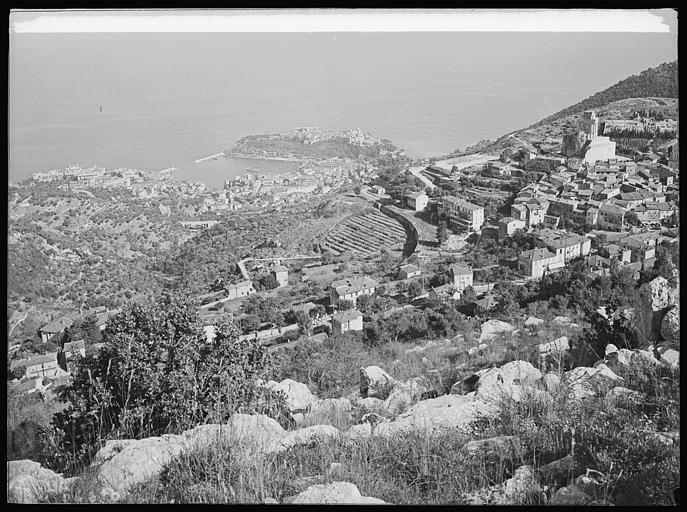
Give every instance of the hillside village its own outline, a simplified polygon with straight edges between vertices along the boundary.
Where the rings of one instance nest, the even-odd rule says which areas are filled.
[[[180,286],[193,302],[193,311],[207,344],[224,337],[227,324],[235,326],[234,340],[262,349],[283,366],[258,385],[285,395],[289,419],[278,423],[268,414],[235,414],[230,435],[214,424],[150,439],[107,441],[93,458],[99,499],[118,501],[161,474],[163,465],[199,450],[209,458],[214,434],[250,447],[275,464],[287,450],[316,450],[319,442],[348,454],[345,463],[325,457],[317,476],[292,475],[277,503],[316,503],[341,492],[349,503],[392,502],[394,491],[371,497],[375,486],[356,469],[350,439],[391,439],[397,433],[445,426],[462,431],[461,465],[481,454],[510,466],[505,475],[486,461],[478,485],[460,484],[463,493],[452,501],[473,504],[618,504],[632,502],[630,486],[612,493],[596,459],[580,463],[573,457],[575,433],[565,430],[571,453],[543,463],[540,469],[522,463],[528,429],[546,430],[546,425],[509,424],[504,418],[526,404],[571,404],[588,397],[583,414],[592,415],[600,403],[631,403],[629,411],[655,390],[633,388],[635,365],[679,379],[679,273],[675,263],[679,249],[679,145],[677,120],[655,112],[626,110],[626,119],[607,119],[594,110],[576,113],[558,136],[539,139],[523,130],[506,136],[508,147],[497,146],[468,154],[415,161],[359,130],[326,133],[313,128],[299,128],[287,137],[305,147],[343,138],[348,145],[386,147],[376,158],[322,158],[269,147],[248,151],[248,138],[234,147],[232,155],[299,158],[298,169],[277,175],[251,171],[225,183],[223,191],[210,191],[202,184],[175,180],[172,168],[157,172],[77,167],[35,174],[29,181],[10,187],[10,243],[23,237],[21,222],[34,215],[23,196],[33,189],[56,190],[70,200],[110,201],[98,194],[119,194],[132,202],[155,199],[154,218],[168,253],[139,252],[151,264],[137,270],[155,282],[154,298]],[[46,403],[57,401],[64,386],[82,378],[79,361],[99,356],[137,296],[119,298],[105,305],[50,298],[22,301],[18,292],[8,324],[23,327],[8,337],[8,388],[25,400],[35,397]],[[575,278],[611,289],[599,292],[609,306],[597,309],[599,324],[614,329],[624,321],[636,322],[646,347],[617,346],[619,337],[608,336],[601,354],[587,354],[587,364],[573,368],[568,358],[578,339],[589,337],[590,319],[565,303]],[[72,492],[76,474],[66,478],[24,459],[8,468],[8,489],[19,502],[40,499],[30,487],[41,480],[63,497]],[[182,259],[200,244],[208,250],[229,245],[232,254],[202,274],[184,277]],[[661,408],[645,432],[663,450],[679,450],[679,421]],[[643,300],[633,308],[616,296],[623,285],[638,292]],[[337,361],[315,379],[308,357],[327,367],[323,353]],[[275,225],[251,229],[251,216],[274,215]],[[391,348],[385,364],[373,364],[386,343]],[[546,306],[555,285],[564,288],[554,306]],[[241,226],[246,240],[233,239],[229,226]],[[27,318],[40,312],[41,324],[29,328]],[[370,346],[367,357],[346,349]],[[359,363],[360,375],[351,375],[348,365]],[[468,440],[481,429],[491,437]],[[27,429],[12,424],[17,439]],[[163,462],[140,462],[144,454]],[[75,262],[83,262],[88,255],[75,254]],[[21,339],[34,327],[33,339]],[[249,495],[262,503],[269,497]],[[192,493],[174,499],[193,500]]]

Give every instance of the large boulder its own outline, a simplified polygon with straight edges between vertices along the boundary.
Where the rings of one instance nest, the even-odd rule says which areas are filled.
[[[587,367],[577,367],[567,372],[563,376],[563,382],[568,385],[574,398],[583,398],[604,395],[619,382],[625,380],[613,372],[605,363],[602,363],[593,368]]]
[[[589,504],[593,501],[593,497],[587,494],[575,484],[572,484],[557,490],[548,502],[548,505],[550,505],[584,506]]]
[[[243,451],[253,456],[270,453],[276,450],[287,433],[277,421],[265,415],[259,414],[252,415],[246,414],[234,414],[226,424],[212,424],[199,426],[182,433],[186,447],[191,450],[201,450],[216,444],[229,444],[240,447]]]
[[[616,386],[607,393],[606,398],[610,401],[616,403],[640,403],[645,400],[646,394],[638,391],[629,389],[621,386]]]
[[[506,503],[518,505],[523,503],[526,499],[527,495],[535,492],[539,492],[539,486],[533,466],[529,465],[519,466],[513,473],[513,476],[504,483],[503,492]]]
[[[338,438],[339,430],[329,425],[319,425],[290,432],[285,431],[275,420],[264,415],[234,414],[226,424],[216,424],[202,425],[178,435],[166,435],[139,440],[125,440],[109,441],[96,455],[92,465],[96,473],[96,480],[99,494],[103,497],[116,500],[122,497],[134,486],[158,475],[164,466],[177,456],[183,453],[207,449],[217,444],[229,444],[237,450],[237,455],[253,458],[272,453],[280,452],[297,445],[310,444],[326,438]]]
[[[352,504],[356,505],[365,504],[386,504],[383,500],[377,498],[362,496],[356,485],[348,482],[333,482],[329,484],[319,484],[310,486],[293,500],[292,504]]]
[[[680,340],[680,307],[678,303],[668,311],[661,321],[660,331],[661,335],[664,340]]]
[[[187,448],[185,436],[169,435],[125,442],[110,441],[96,455],[94,464],[97,468],[96,479],[98,490],[101,496],[111,500],[117,500],[124,496],[133,486],[144,482],[160,473],[165,465],[169,463],[173,458],[183,453]]]
[[[353,407],[360,410],[364,413],[371,413],[369,412],[379,413],[383,410],[384,406],[384,401],[377,398],[370,397],[364,398],[357,397],[352,399],[351,402]]]
[[[485,417],[493,417],[498,411],[498,407],[494,404],[488,403],[470,396],[462,395],[444,395],[437,398],[420,401],[411,407],[392,422],[382,423],[376,426],[375,434],[384,437],[411,430],[434,431],[432,430],[465,428],[478,419]]]
[[[534,384],[540,380],[542,376],[540,371],[534,367],[530,362],[519,361],[512,361],[498,368],[490,369],[480,376],[475,386],[476,396],[480,398],[497,400],[504,396],[512,399],[518,401],[522,398],[521,384]]]
[[[651,281],[642,285],[639,289],[638,322],[638,327],[644,339],[651,341],[658,341],[661,337],[661,329],[663,320],[671,308],[677,304],[679,299],[679,289],[673,288],[665,278],[660,276],[655,278]]]
[[[524,326],[533,330],[534,330],[540,327],[545,323],[543,319],[540,319],[533,316],[529,316],[524,323]]]
[[[571,480],[584,473],[586,469],[585,463],[571,455],[566,456],[539,467],[537,472],[542,482],[560,485],[565,485]]]
[[[377,366],[369,366],[360,370],[360,395],[364,398],[369,397],[382,399],[383,400],[387,398],[396,382],[394,379],[381,368]]]
[[[316,396],[312,394],[307,385],[295,381],[290,379],[285,379],[280,382],[270,381],[263,385],[275,391],[280,391],[284,393],[286,397],[286,403],[290,411],[294,412],[306,410],[310,404],[317,400]]]
[[[383,410],[389,415],[394,417],[403,412],[409,407],[420,400],[422,394],[425,389],[415,380],[409,380],[409,381],[396,384],[391,391],[383,404]]]
[[[550,342],[541,344],[538,346],[540,354],[540,356],[545,356],[550,354],[554,355],[566,352],[570,348],[570,344],[569,340],[567,336],[562,336]]]
[[[659,347],[658,351],[660,355],[660,359],[659,362],[663,364],[672,368],[677,368],[679,365],[679,351],[675,350],[671,348],[663,347]]]
[[[10,503],[35,503],[48,496],[67,492],[73,479],[65,479],[60,475],[42,466],[38,463],[30,460],[7,461],[7,498]]]
[[[514,460],[520,458],[523,453],[522,445],[518,437],[512,436],[500,436],[479,440],[471,441],[463,445],[462,449],[466,454],[483,458],[497,458],[501,460]]]
[[[316,443],[325,441],[329,439],[337,439],[341,436],[339,430],[333,426],[329,425],[316,425],[287,433],[281,441],[279,447],[274,451],[283,451],[297,445],[311,446]]]
[[[512,325],[506,322],[501,321],[492,319],[482,324],[481,329],[480,343],[485,343],[496,337],[497,334],[506,333],[510,333],[515,329]]]

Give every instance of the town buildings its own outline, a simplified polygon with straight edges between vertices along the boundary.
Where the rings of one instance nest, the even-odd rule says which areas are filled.
[[[454,196],[444,196],[441,207],[441,214],[445,215],[448,224],[451,228],[462,231],[475,232],[480,231],[485,219],[484,212],[484,208]]]
[[[281,265],[276,265],[272,268],[271,273],[275,278],[280,288],[288,285],[288,268]]]
[[[363,316],[361,312],[356,310],[345,310],[333,314],[332,319],[332,334],[343,334],[349,331],[362,331],[363,327]]]
[[[43,343],[53,342],[54,343],[60,343],[62,337],[67,329],[73,325],[73,320],[65,317],[61,317],[40,328],[39,330],[39,334]]]
[[[406,202],[407,206],[417,212],[424,211],[428,203],[429,199],[427,195],[423,192],[415,192],[406,196]]]
[[[511,236],[517,229],[526,229],[526,222],[523,220],[517,219],[510,217],[502,217],[497,223],[498,235],[498,239],[501,240],[507,236]]]
[[[465,266],[457,265],[452,265],[450,269],[453,280],[453,285],[457,291],[461,292],[469,286],[473,286],[473,272],[471,268]]]
[[[365,276],[363,277],[350,277],[332,282],[330,286],[330,294],[331,304],[334,305],[340,300],[348,300],[355,301],[360,295],[373,295],[378,285],[377,281]]]
[[[399,267],[398,278],[403,280],[418,276],[421,274],[421,270],[417,267],[411,264],[406,264]]]
[[[526,277],[533,278],[541,278],[545,273],[565,267],[565,261],[562,253],[555,253],[544,247],[542,248],[537,248],[522,252],[518,259],[518,268]]]

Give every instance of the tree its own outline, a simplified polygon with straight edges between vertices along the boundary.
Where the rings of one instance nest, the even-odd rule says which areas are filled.
[[[437,235],[439,245],[441,245],[445,243],[448,239],[449,233],[448,235],[448,230],[445,224],[445,222],[441,222],[438,228]]]
[[[208,341],[198,316],[196,305],[184,297],[166,295],[154,305],[132,305],[111,319],[104,333],[104,345],[99,355],[79,359],[75,365],[72,382],[58,392],[60,399],[71,405],[54,416],[55,456],[48,462],[49,466],[69,471],[88,461],[105,439],[138,438],[174,433],[205,423],[224,423],[234,412],[258,410],[279,418],[284,411],[283,396],[269,394],[264,388],[255,385],[255,378],[266,377],[270,362],[266,349],[252,340],[239,340],[237,327],[230,324],[217,324],[215,339]]]
[[[420,282],[416,281],[411,281],[408,286],[407,292],[410,298],[413,299],[417,297],[422,294],[423,290],[423,288]]]
[[[338,310],[344,311],[346,310],[350,310],[354,308],[354,302],[350,300],[344,299],[339,299],[337,302],[336,306]]]
[[[261,324],[260,320],[258,316],[253,314],[249,314],[240,319],[240,324],[243,334],[247,334],[259,330]]]
[[[358,310],[362,312],[365,315],[369,315],[371,312],[373,299],[374,298],[370,295],[365,294],[358,297],[356,301],[356,305]]]
[[[70,329],[70,341],[83,339],[87,345],[99,342],[101,338],[100,330],[96,324],[97,318],[94,314],[74,323]]]
[[[326,314],[326,309],[323,305],[319,304],[317,304],[317,305],[309,310],[309,315],[312,319],[317,318]]]

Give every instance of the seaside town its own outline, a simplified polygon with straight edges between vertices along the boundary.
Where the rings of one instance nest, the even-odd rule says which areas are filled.
[[[123,188],[139,199],[164,199],[171,190],[181,194],[182,199],[203,200],[180,225],[192,230],[210,228],[237,209],[281,208],[295,203],[312,201],[314,196],[338,195],[344,187],[357,184],[357,195],[376,208],[365,215],[353,213],[335,226],[323,243],[330,255],[350,254],[368,260],[386,247],[400,247],[410,238],[412,248],[407,250],[394,278],[383,277],[388,296],[392,290],[405,290],[393,295],[402,308],[412,308],[428,298],[459,300],[469,287],[473,301],[469,306],[483,312],[498,305],[492,290],[498,278],[490,278],[462,259],[475,236],[504,240],[519,233],[532,235],[537,247],[521,251],[508,263],[520,285],[561,269],[578,258],[585,258],[594,274],[606,275],[615,264],[631,269],[636,276],[655,265],[657,246],[677,242],[679,211],[679,166],[677,138],[670,138],[650,152],[634,150],[631,157],[616,155],[616,142],[600,134],[600,119],[594,111],[585,111],[579,131],[567,133],[558,144],[526,143],[506,158],[480,154],[407,164],[406,174],[420,180],[425,189],[394,198],[386,194],[377,169],[369,163],[333,158],[311,161],[294,171],[272,174],[250,171],[226,182],[222,191],[211,191],[201,182],[175,181],[172,168],[159,171],[70,167],[34,174],[28,184],[58,183],[57,189],[71,192]],[[355,308],[341,309],[340,300],[355,302],[363,295],[375,295],[380,286],[379,276],[342,271],[339,264],[317,264],[305,256],[290,259],[299,264],[297,282],[324,277],[327,288],[323,295],[301,304],[286,304],[285,311],[305,311],[315,320],[308,330],[327,326],[326,332],[363,331],[363,313]],[[289,287],[291,270],[278,255],[248,268],[240,262],[240,276],[220,276],[226,287],[198,296],[203,312],[218,310],[218,306],[270,292],[257,292],[251,281],[261,274],[272,276],[277,288]],[[55,353],[11,361],[11,370],[24,369],[18,384],[28,392],[55,386],[70,376],[66,365],[75,351],[85,355],[84,340],[61,341]],[[461,196],[435,193],[465,179],[483,178],[492,183],[522,176],[531,172],[539,178],[523,187],[513,196],[509,215],[485,215],[485,207],[463,198],[480,196],[477,189]],[[95,326],[102,332],[110,316],[119,310],[101,307],[79,312],[77,316],[59,316],[37,330],[44,343],[64,339],[64,332],[79,319],[95,317]],[[353,145],[373,144],[379,141],[358,130],[329,134],[305,127],[287,135],[308,144],[343,136]],[[270,326],[242,335],[271,343],[306,335],[296,322],[281,326]],[[421,270],[433,260],[444,261],[447,256],[458,261],[450,266],[450,280],[442,285],[429,286],[432,277]],[[644,120],[641,127],[676,135],[676,121],[668,119],[659,124]],[[605,127],[628,129],[632,120],[605,121]],[[450,231],[451,244],[438,242],[439,225]],[[169,215],[169,208],[160,203],[160,213]],[[20,343],[10,346],[10,353],[20,350]],[[464,248],[450,251],[449,245]]]
[[[391,142],[358,129],[329,131],[303,126],[286,133],[247,136],[217,154],[194,161],[200,177],[205,160],[251,158],[253,165],[213,190],[200,180],[179,180],[174,167],[157,170],[69,166],[41,173],[9,186],[8,281],[8,394],[13,404],[8,415],[8,487],[17,502],[44,500],[35,488],[43,478],[55,500],[110,501],[320,503],[308,494],[370,472],[370,460],[414,460],[404,487],[426,477],[427,451],[413,452],[428,439],[415,437],[418,429],[454,428],[433,450],[461,436],[455,459],[480,477],[478,484],[464,484],[450,502],[466,504],[626,504],[639,499],[634,493],[645,464],[673,464],[662,504],[679,474],[679,398],[665,398],[679,387],[679,135],[677,98],[653,96],[582,105],[496,139],[432,158],[412,158]],[[228,485],[221,491],[173,466],[178,457],[232,457],[219,450],[210,429],[228,422],[247,444],[260,442],[260,456],[280,457],[289,450],[319,450],[319,443],[341,443],[312,455],[308,472],[284,459],[269,459],[280,471],[306,471],[248,497],[233,495],[239,470],[213,458]],[[578,448],[574,429],[588,422],[594,429],[588,442],[641,445],[645,455],[625,480],[604,481],[614,464]],[[526,464],[522,449],[542,439],[546,456]],[[351,483],[356,503],[383,503],[395,499],[387,489],[382,498],[366,497]],[[290,168],[267,172],[259,167],[266,160],[289,162]],[[360,479],[361,490],[372,495],[371,481]],[[434,477],[453,473],[445,464]],[[662,400],[646,397],[660,387]],[[332,458],[347,453],[347,466]],[[598,420],[599,409],[614,420]],[[411,499],[427,499],[421,488]]]

